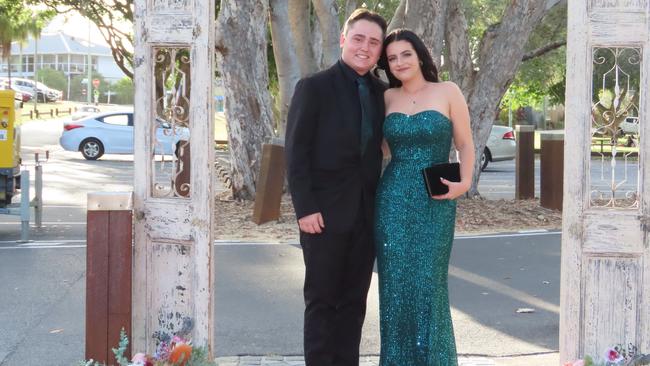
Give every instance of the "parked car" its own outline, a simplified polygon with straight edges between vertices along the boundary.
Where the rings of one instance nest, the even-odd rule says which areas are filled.
[[[485,170],[489,162],[511,160],[515,159],[516,153],[516,144],[514,131],[512,128],[505,126],[493,125],[491,132],[481,157],[481,170]]]
[[[133,112],[127,112],[106,112],[86,117],[76,121],[69,121],[64,123],[63,130],[59,143],[66,151],[79,151],[86,160],[95,160],[106,154],[133,154],[134,149]],[[173,132],[170,123],[161,119],[156,119],[156,143],[155,153],[169,155],[174,154],[179,142],[189,140],[189,129],[182,127],[175,127]]]
[[[618,131],[619,136],[628,135],[638,134],[639,132],[639,118],[637,117],[626,117],[624,121],[619,124]]]
[[[16,94],[15,95],[15,99],[19,99],[22,102],[28,102],[32,99],[32,94],[28,92],[22,91],[21,91],[14,86],[13,85],[10,89],[9,84],[10,83],[6,80],[0,80],[0,90],[14,90]]]
[[[26,92],[31,94],[32,96],[36,93],[37,98],[38,101],[47,102],[51,102],[62,99],[62,92],[58,90],[54,89],[48,87],[42,83],[36,82],[33,80],[21,78],[12,78],[11,83],[12,87],[22,92]],[[4,78],[3,81],[8,81],[8,79]]]
[[[101,111],[98,107],[89,105],[84,105],[77,109],[77,111],[73,113],[70,117],[73,121],[79,120],[79,119],[93,115],[93,114],[100,113]]]

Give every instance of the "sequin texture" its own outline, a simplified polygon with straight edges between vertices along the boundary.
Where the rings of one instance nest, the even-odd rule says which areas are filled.
[[[457,366],[456,350],[449,304],[447,279],[449,260],[454,233],[456,202],[452,200],[433,200],[428,197],[420,169],[436,163],[447,162],[451,145],[452,133],[451,121],[444,115],[434,110],[427,110],[413,115],[392,113],[387,116],[384,125],[384,136],[390,147],[392,158],[382,177],[377,192],[375,229],[379,278],[381,347],[380,366]]]

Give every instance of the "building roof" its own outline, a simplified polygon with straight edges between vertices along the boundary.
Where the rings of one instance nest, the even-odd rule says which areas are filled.
[[[54,33],[43,33],[38,40],[37,47],[38,54],[78,54],[87,55],[89,50],[88,48],[89,44],[86,38],[81,38],[60,32]],[[111,49],[107,46],[91,42],[90,45],[90,54],[97,56],[107,56],[112,57]],[[22,46],[22,54],[30,54],[34,53],[34,41],[32,37]],[[21,52],[19,42],[13,42],[11,52],[14,56]]]

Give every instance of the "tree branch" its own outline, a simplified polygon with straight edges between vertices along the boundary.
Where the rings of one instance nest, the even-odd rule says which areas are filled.
[[[543,55],[551,51],[566,45],[566,40],[562,40],[564,41],[557,41],[546,45],[535,50],[529,52],[525,54],[522,58],[522,62],[528,61],[529,60]]]
[[[395,29],[399,28],[404,27],[405,21],[405,16],[406,4],[408,0],[401,0],[391,20],[387,30],[388,33]]]

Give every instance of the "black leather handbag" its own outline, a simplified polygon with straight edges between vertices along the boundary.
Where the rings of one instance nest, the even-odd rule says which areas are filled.
[[[426,168],[422,169],[422,172],[425,184],[429,197],[446,194],[449,190],[447,185],[443,184],[440,179],[440,177],[452,182],[460,182],[460,163],[443,163],[441,164],[436,164]]]

